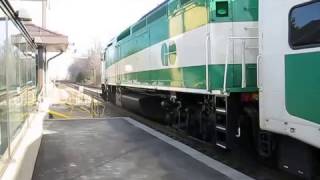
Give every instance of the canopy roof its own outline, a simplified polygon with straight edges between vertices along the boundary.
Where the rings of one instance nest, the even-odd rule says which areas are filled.
[[[57,33],[30,23],[26,23],[24,24],[27,30],[30,35],[34,40],[34,43],[38,46],[43,46],[46,50],[48,52],[65,52],[69,45],[68,38],[67,36]],[[21,39],[22,34],[14,35],[16,36],[12,39],[15,41],[15,44],[23,44],[26,42],[22,42],[22,37]]]
[[[51,52],[66,51],[67,48],[69,43],[68,41],[68,37],[64,35],[57,33],[41,27],[35,25],[31,23],[28,23],[24,25],[33,39],[34,37],[34,42],[39,46],[43,46],[46,48],[47,52]]]

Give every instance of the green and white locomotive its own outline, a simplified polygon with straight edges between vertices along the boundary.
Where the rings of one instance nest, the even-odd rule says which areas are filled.
[[[182,129],[199,138],[213,142],[220,148],[232,150],[239,139],[245,136],[250,138],[260,156],[267,159],[277,157],[279,168],[310,178],[319,158],[320,138],[320,72],[317,70],[320,64],[320,2],[303,0],[267,0],[263,1],[253,0],[168,0],[154,9],[111,41],[105,49],[102,70],[103,74],[102,95],[108,100],[118,105],[141,112],[145,115],[158,119],[177,128]]]

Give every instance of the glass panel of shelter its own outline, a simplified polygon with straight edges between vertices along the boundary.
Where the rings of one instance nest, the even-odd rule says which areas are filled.
[[[8,149],[9,145],[17,134],[28,117],[32,108],[34,108],[36,103],[36,90],[35,86],[36,76],[36,68],[35,55],[32,48],[28,44],[26,40],[14,23],[0,10],[0,155],[2,160],[6,159],[9,152]],[[2,166],[0,162],[0,170]],[[6,157],[2,155],[7,154]]]

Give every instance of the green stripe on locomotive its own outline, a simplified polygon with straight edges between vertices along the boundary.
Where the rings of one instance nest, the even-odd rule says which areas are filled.
[[[294,54],[286,55],[285,60],[285,82],[286,106],[287,110],[291,115],[306,119],[312,122],[320,124],[320,113],[319,109],[320,105],[320,98],[319,94],[320,90],[320,83],[319,85],[320,75],[319,69],[320,63],[320,52],[312,52],[310,53]]]
[[[167,69],[144,71],[131,73],[120,75],[120,79],[122,83],[127,84],[136,85],[153,86],[174,87],[183,88],[202,89],[206,89],[206,82],[205,77],[206,66],[193,66],[191,67],[171,68]],[[247,64],[246,67],[247,88],[241,88],[241,82],[242,68],[240,64],[230,64],[229,67],[227,84],[228,92],[239,92],[244,91],[249,92],[253,92],[257,91],[256,85],[257,81],[256,76],[256,64]],[[224,71],[225,65],[210,65],[209,67],[210,76],[209,85],[211,90],[223,90]],[[215,74],[212,77],[211,74]]]

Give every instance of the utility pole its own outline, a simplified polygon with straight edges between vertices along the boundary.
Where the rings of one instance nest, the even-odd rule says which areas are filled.
[[[47,18],[47,8],[48,0],[19,0],[21,1],[33,1],[33,2],[37,1],[42,3],[42,28],[46,28]],[[18,1],[18,0],[14,0],[17,1]]]
[[[42,28],[46,28],[46,24],[47,14],[47,0],[42,0]]]

